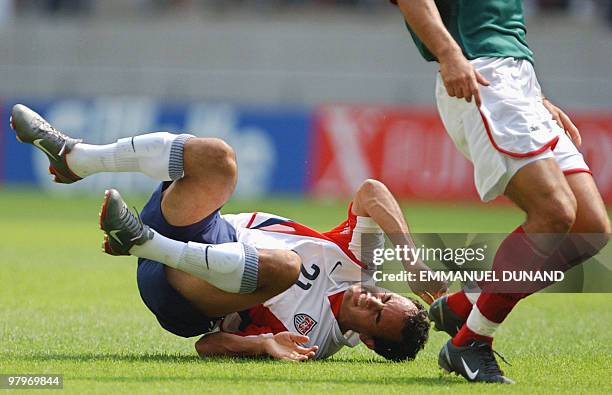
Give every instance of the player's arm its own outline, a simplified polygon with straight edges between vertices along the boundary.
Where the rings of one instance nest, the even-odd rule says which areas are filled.
[[[445,27],[434,0],[393,0],[399,7],[406,21],[419,38],[439,61],[441,76],[448,94],[452,97],[463,98],[470,103],[473,98],[479,108],[481,103],[478,84],[488,86],[489,82],[477,71],[473,67],[464,56],[459,46]]]
[[[352,210],[354,215],[371,217],[381,228],[395,246],[408,246],[410,249],[415,247],[414,242],[410,234],[410,230],[402,211],[394,197],[388,189],[382,182],[370,179],[362,183],[357,192],[353,200]],[[431,282],[424,283],[410,282],[409,285],[414,292],[426,302],[430,304],[436,299],[445,293],[448,287],[445,282]],[[421,261],[414,262],[402,261],[405,271],[418,273],[423,270],[431,270]]]
[[[313,358],[318,346],[308,347],[304,347],[300,345],[309,341],[309,338],[295,333],[287,332],[282,332],[272,336],[271,334],[264,334],[252,336],[241,336],[229,333],[221,332],[206,335],[199,339],[195,344],[196,351],[201,357],[220,356],[243,357],[262,357],[269,356],[276,359],[291,361],[303,361]]]

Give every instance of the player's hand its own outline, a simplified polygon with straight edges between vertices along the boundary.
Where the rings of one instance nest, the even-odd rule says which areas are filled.
[[[304,361],[313,358],[318,348],[317,346],[307,347],[300,346],[302,344],[308,342],[309,337],[288,331],[279,333],[270,338],[266,339],[264,347],[267,354],[276,359],[287,361]]]
[[[426,303],[430,305],[437,299],[441,297],[447,293],[448,289],[448,285],[446,282],[436,281],[432,281],[425,283],[416,283],[410,282],[409,285],[414,294],[415,294],[420,298]]]
[[[437,299],[447,293],[449,285],[446,281],[408,281],[408,284],[413,293],[420,297],[423,301],[429,305]],[[417,262],[412,268],[412,272],[416,274],[417,279],[421,278],[420,272],[425,271],[431,272],[431,269],[421,262]]]
[[[479,89],[479,85],[489,86],[490,82],[475,69],[461,53],[454,53],[448,56],[440,58],[440,72],[442,80],[449,96],[464,99],[471,104],[473,98],[478,108],[481,106],[481,98]]]
[[[543,104],[546,108],[551,114],[553,118],[557,123],[565,132],[570,138],[577,147],[581,146],[582,141],[581,136],[578,129],[571,120],[567,114],[548,100],[547,98],[543,98]]]
[[[423,300],[426,304],[431,305],[434,301],[448,293],[447,292],[447,290],[440,290],[437,292],[432,293],[424,292],[414,292],[417,296]]]

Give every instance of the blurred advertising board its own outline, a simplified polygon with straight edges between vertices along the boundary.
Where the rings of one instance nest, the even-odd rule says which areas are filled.
[[[138,192],[149,192],[156,182],[140,174],[98,174],[66,188],[51,183],[46,158],[27,145],[18,143],[9,129],[8,120],[12,104],[19,102],[26,103],[60,129],[93,144],[111,143],[119,138],[152,131],[167,131],[223,138],[237,151],[240,174],[236,193],[240,196],[260,196],[272,194],[308,194],[313,196],[342,197],[350,196],[365,178],[375,178],[385,182],[397,197],[424,200],[478,200],[473,183],[472,165],[458,152],[445,132],[435,109],[404,106],[326,105],[313,110],[305,107],[267,107],[225,103],[193,102],[167,102],[138,97],[99,97],[90,99],[36,100],[4,100],[0,105],[0,184],[36,185],[60,193],[89,192],[111,187]],[[612,114],[583,112],[572,115],[583,136],[582,151],[591,167],[606,203],[612,203]]]
[[[399,197],[427,200],[469,200],[478,199],[473,180],[472,165],[456,148],[446,133],[436,111],[422,108],[330,105],[322,107],[316,111],[313,134],[313,146],[317,148],[310,153],[312,166],[309,176],[309,191],[316,196],[346,196],[352,193],[363,179],[374,178],[381,180]],[[583,143],[581,150],[589,163],[606,203],[612,203],[612,114],[581,113],[572,117],[583,135]]]
[[[305,187],[306,159],[312,112],[302,108],[273,108],[213,103],[164,103],[144,98],[130,97],[103,98],[91,99],[42,101],[20,100],[7,100],[2,107],[1,140],[3,146],[0,171],[0,178],[4,183],[35,184],[58,192],[93,191],[102,190],[110,186],[137,192],[149,192],[156,182],[140,174],[97,174],[67,188],[49,182],[47,158],[28,146],[17,142],[8,129],[8,118],[12,104],[22,102],[33,108],[60,130],[65,130],[72,136],[93,144],[104,144],[113,142],[119,138],[152,131],[168,131],[180,133],[191,133],[200,137],[213,136],[222,138],[232,145],[237,153],[240,170],[237,194],[244,196],[255,196],[273,193],[304,193]]]

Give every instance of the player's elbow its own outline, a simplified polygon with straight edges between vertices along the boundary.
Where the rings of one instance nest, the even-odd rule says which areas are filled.
[[[357,198],[363,207],[368,208],[379,203],[382,197],[386,196],[391,194],[389,190],[383,182],[373,179],[366,179],[360,186],[357,192]]]
[[[195,344],[195,350],[200,357],[206,357],[207,355],[208,349],[206,346],[203,341],[205,339],[199,339]]]
[[[203,358],[212,356],[219,355],[219,349],[215,345],[214,341],[213,336],[204,336],[195,343],[195,349],[198,355]]]
[[[366,179],[360,186],[357,193],[358,195],[362,195],[367,197],[370,196],[379,196],[382,194],[386,194],[390,193],[388,189],[385,184],[378,180],[374,179]]]

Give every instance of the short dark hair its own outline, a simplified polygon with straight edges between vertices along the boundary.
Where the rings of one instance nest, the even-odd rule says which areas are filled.
[[[409,298],[419,310],[415,314],[407,315],[401,332],[402,338],[400,341],[391,341],[382,337],[373,336],[374,342],[374,351],[385,358],[392,361],[399,362],[409,360],[414,360],[418,352],[423,349],[428,339],[430,324],[427,312],[421,303],[411,298]]]

